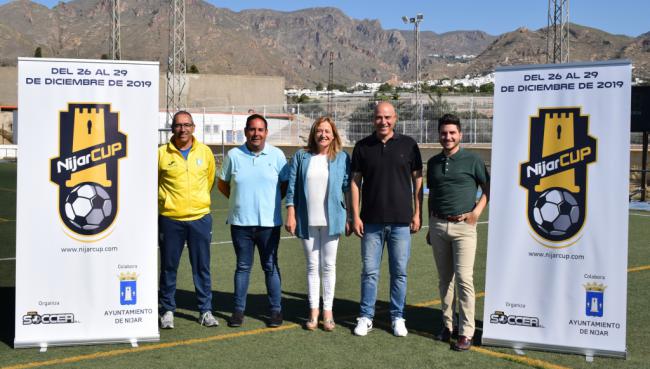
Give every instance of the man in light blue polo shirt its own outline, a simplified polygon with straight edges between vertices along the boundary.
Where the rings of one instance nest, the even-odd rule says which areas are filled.
[[[254,249],[257,244],[261,264],[264,272],[270,309],[270,315],[267,323],[268,327],[278,327],[283,323],[281,304],[281,281],[277,253],[280,238],[281,216],[281,200],[286,192],[288,177],[287,161],[281,150],[265,142],[268,131],[266,119],[262,115],[254,114],[247,118],[245,130],[246,143],[230,150],[225,158],[218,181],[218,188],[229,200],[229,211],[227,223],[231,225],[231,235],[237,259],[237,263],[234,278],[234,310],[228,324],[232,327],[240,327],[243,323],[249,279],[254,257]]]

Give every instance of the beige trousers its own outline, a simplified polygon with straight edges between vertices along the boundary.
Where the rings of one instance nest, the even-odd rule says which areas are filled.
[[[459,328],[459,334],[468,337],[473,337],[475,326],[475,294],[473,282],[473,270],[477,243],[476,230],[476,225],[470,225],[464,222],[453,222],[442,220],[432,216],[429,221],[429,241],[432,246],[434,258],[437,267],[439,278],[439,288],[441,299],[441,308],[443,316],[443,326],[453,330],[454,297],[454,284],[458,293],[459,313],[460,317]]]

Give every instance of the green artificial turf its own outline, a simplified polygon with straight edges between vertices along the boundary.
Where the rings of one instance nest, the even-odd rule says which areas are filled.
[[[309,332],[300,328],[307,314],[305,264],[303,252],[299,242],[283,231],[279,254],[282,281],[285,324],[283,329],[273,330],[265,328],[264,319],[268,313],[263,274],[257,260],[251,278],[245,323],[241,328],[228,328],[225,319],[231,312],[235,259],[228,228],[225,223],[227,201],[215,190],[213,194],[213,210],[214,224],[212,261],[213,303],[220,326],[216,328],[199,327],[187,251],[183,256],[179,272],[175,329],[160,331],[160,343],[142,343],[139,350],[129,352],[130,346],[124,344],[65,347],[54,347],[41,354],[37,349],[13,349],[15,261],[11,259],[15,256],[15,164],[0,164],[0,260],[0,312],[0,367],[50,361],[55,359],[68,360],[51,366],[57,368],[362,368],[522,368],[530,367],[621,368],[645,368],[650,360],[650,351],[645,345],[648,338],[650,270],[630,272],[628,276],[628,296],[627,341],[630,358],[625,360],[596,357],[593,363],[587,363],[583,356],[526,350],[525,356],[519,356],[511,349],[488,347],[464,353],[453,352],[448,345],[432,340],[440,325],[439,305],[430,303],[438,298],[436,272],[430,247],[424,243],[426,229],[414,235],[409,273],[406,318],[409,335],[404,338],[392,337],[387,311],[388,291],[387,259],[383,261],[374,331],[366,337],[356,337],[351,333],[358,310],[360,275],[359,239],[354,236],[341,239],[338,255],[336,297],[333,309],[338,326],[332,334],[320,330]],[[629,267],[650,266],[650,213],[632,212],[630,216]],[[477,293],[484,292],[487,224],[480,224],[478,228],[479,238],[475,269],[475,285]],[[482,327],[483,297],[477,297],[477,335]],[[487,211],[480,221],[488,221]],[[506,357],[495,357],[502,352]]]

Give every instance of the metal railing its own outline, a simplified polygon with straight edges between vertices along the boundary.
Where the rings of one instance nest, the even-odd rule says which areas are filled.
[[[327,102],[318,103],[248,106],[232,106],[188,109],[193,115],[197,125],[195,133],[199,139],[208,144],[242,144],[245,140],[243,131],[246,117],[253,113],[257,113],[266,117],[269,122],[269,142],[276,145],[305,145],[311,125],[316,119],[327,114]],[[438,143],[437,120],[446,113],[454,113],[460,117],[463,130],[463,143],[482,144],[492,144],[493,108],[492,96],[446,96],[432,99],[417,106],[409,101],[392,101],[396,108],[398,116],[397,131],[412,137],[421,144]],[[372,118],[375,102],[367,99],[335,101],[332,108],[332,116],[342,137],[344,145],[350,145],[373,132]],[[166,115],[161,111],[159,126],[161,143],[167,141],[171,134],[166,124]],[[630,143],[640,145],[642,141],[642,133],[630,133]]]
[[[0,144],[0,159],[3,160],[17,160],[18,154],[18,147],[17,145],[9,144]]]
[[[192,113],[196,125],[195,134],[198,139],[208,144],[240,144],[246,140],[243,133],[246,117],[253,113],[264,115],[269,123],[269,131],[268,142],[277,145],[305,145],[311,125],[316,119],[327,114],[327,103],[318,103],[251,106],[236,106],[187,109]],[[399,132],[411,136],[420,143],[438,143],[437,120],[446,113],[455,113],[460,117],[463,128],[463,143],[490,143],[492,138],[492,97],[480,96],[453,96],[447,97],[431,98],[427,101],[417,105],[407,101],[392,101],[398,114],[398,122],[395,129]],[[372,133],[374,129],[372,124],[373,110],[376,103],[365,98],[333,102],[332,115],[345,145],[352,145],[358,140]],[[165,112],[161,112],[159,123],[160,141],[166,143],[171,133],[167,125]]]

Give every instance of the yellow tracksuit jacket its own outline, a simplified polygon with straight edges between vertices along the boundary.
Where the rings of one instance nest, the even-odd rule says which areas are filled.
[[[193,136],[193,144],[186,161],[179,150],[170,142],[158,148],[158,192],[159,214],[176,220],[187,221],[199,219],[210,212],[210,194],[215,180],[215,163],[213,154],[209,147],[199,142]]]

